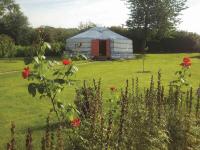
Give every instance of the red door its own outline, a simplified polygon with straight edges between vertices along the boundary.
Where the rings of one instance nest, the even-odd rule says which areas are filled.
[[[92,40],[91,47],[91,53],[92,57],[98,57],[99,55],[99,40]]]
[[[111,57],[111,53],[110,42],[111,44],[110,40],[106,40],[106,54],[107,58],[110,58]]]

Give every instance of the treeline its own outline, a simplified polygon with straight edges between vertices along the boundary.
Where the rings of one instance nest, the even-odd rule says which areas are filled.
[[[159,39],[152,33],[147,41],[147,45],[148,49],[147,53],[170,53],[195,52],[200,52],[200,35],[199,35],[195,33],[183,31],[173,31],[168,35],[160,39]],[[133,40],[133,46],[134,52],[140,53],[143,45],[143,34],[141,30],[130,30],[120,27],[110,27],[111,30],[116,32]]]
[[[36,46],[39,36],[38,30],[42,29],[42,31],[44,34],[44,40],[52,45],[52,49],[45,52],[47,56],[58,56],[62,54],[65,49],[65,45],[66,39],[77,34],[82,32],[88,29],[89,27],[84,29],[74,28],[67,28],[69,29],[61,28],[55,28],[47,26],[44,26],[40,28],[32,28],[28,27],[27,30],[29,32],[22,33],[21,32],[22,36],[20,40],[14,40],[17,39],[8,32],[1,32],[0,37],[0,57],[23,57],[30,56],[34,55],[36,50],[33,48]],[[147,53],[169,53],[196,52],[200,52],[200,37],[198,34],[182,31],[175,31],[169,36],[163,38],[159,40],[153,37],[150,38],[147,43],[148,49]],[[141,53],[142,43],[142,39],[143,41],[142,35],[139,31],[129,30],[125,28],[119,27],[110,27],[111,30],[122,35],[127,37],[133,40],[133,51],[137,53]]]

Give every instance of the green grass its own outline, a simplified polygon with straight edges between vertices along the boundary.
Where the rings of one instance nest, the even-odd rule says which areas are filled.
[[[45,124],[45,119],[49,110],[50,106],[47,100],[43,100],[35,99],[30,96],[27,91],[27,87],[28,81],[21,78],[21,71],[24,67],[23,61],[15,59],[11,61],[3,59],[5,60],[0,60],[0,140],[0,149],[5,149],[6,142],[8,141],[10,134],[10,125],[11,121],[15,121],[18,143],[18,149],[22,149],[22,146],[25,142],[25,138],[24,134],[29,126],[34,132],[33,137],[34,143],[38,144],[33,148],[38,149],[43,128]],[[78,63],[79,71],[75,77],[76,79],[81,80],[75,86],[67,88],[61,96],[66,102],[72,102],[74,98],[75,91],[75,87],[81,86],[83,80],[87,80],[89,83],[93,78],[97,79],[101,78],[104,97],[108,97],[109,93],[109,86],[115,86],[119,88],[124,87],[125,80],[135,77],[139,77],[140,86],[145,87],[149,86],[149,82],[152,75],[156,77],[157,73],[161,68],[162,76],[162,81],[165,86],[167,86],[169,82],[175,78],[174,72],[180,69],[179,63],[180,64],[184,56],[188,56],[192,58],[192,65],[191,70],[192,76],[190,80],[191,83],[194,88],[197,88],[200,83],[200,61],[199,54],[150,54],[146,56],[145,65],[145,70],[150,72],[148,73],[140,73],[142,70],[142,60],[140,59],[121,61],[116,61],[94,62],[83,64],[84,62]],[[10,72],[10,71],[18,70],[20,72]],[[11,73],[7,73],[3,74],[5,72],[9,72]]]

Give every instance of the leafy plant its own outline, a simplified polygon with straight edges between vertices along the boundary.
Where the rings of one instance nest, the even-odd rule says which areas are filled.
[[[48,98],[51,103],[52,107],[53,108],[49,111],[51,112],[55,112],[59,121],[63,120],[64,122],[67,118],[67,120],[70,121],[74,118],[77,113],[76,109],[71,105],[67,104],[66,106],[63,102],[63,101],[58,98],[59,93],[63,91],[66,86],[72,85],[75,81],[70,78],[78,71],[78,69],[73,63],[70,59],[65,59],[62,61],[63,65],[64,66],[60,66],[60,63],[56,61],[47,60],[45,56],[44,57],[45,51],[46,49],[50,49],[51,47],[48,43],[44,42],[41,37],[39,44],[40,46],[36,53],[38,54],[35,57],[27,59],[25,59],[25,64],[27,65],[31,63],[33,65],[33,69],[32,70],[27,67],[26,67],[22,73],[22,74],[25,80],[26,78],[30,81],[28,87],[28,91],[31,96],[35,97],[37,93],[41,99],[44,98]]]
[[[183,85],[184,86],[190,86],[189,82],[187,78],[192,76],[191,75],[191,74],[189,70],[192,64],[191,61],[191,59],[187,57],[185,57],[184,56],[183,61],[180,65],[182,66],[181,70],[175,72],[175,75],[177,75],[177,79],[174,80],[170,82],[170,86],[171,86],[175,87],[178,91],[182,92]]]

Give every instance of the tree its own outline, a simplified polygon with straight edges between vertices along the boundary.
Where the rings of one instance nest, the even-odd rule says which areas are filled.
[[[176,27],[177,24],[180,23],[180,18],[179,18],[181,11],[185,9],[186,7],[185,5],[187,0],[126,0],[127,3],[130,10],[130,16],[128,20],[127,21],[127,26],[131,29],[142,29],[143,38],[142,47],[142,51],[146,47],[146,43],[148,39],[151,34],[155,35],[155,37],[159,39],[167,34]]]
[[[14,0],[0,0],[0,17],[1,17],[7,14],[8,13],[15,13],[20,11],[20,8],[18,4],[16,4]]]
[[[141,48],[142,55],[143,61],[143,71],[144,73],[145,55],[147,49],[148,51],[147,42],[148,38],[153,35],[156,39],[160,39],[166,35],[172,30],[173,30],[180,21],[179,14],[180,16],[181,11],[185,9],[185,5],[187,0],[126,0],[126,1],[129,6],[130,12],[130,16],[128,21],[127,19],[127,26],[131,29],[136,30],[140,30],[142,31]]]
[[[0,35],[0,57],[5,57],[10,58],[14,57],[15,51],[15,45],[13,41],[14,40],[9,37],[10,36],[4,35]]]
[[[20,11],[20,8],[18,4],[16,4],[14,0],[0,0],[0,33],[5,34],[13,38],[16,43],[16,44],[20,44],[24,45],[24,40],[27,36],[29,28],[28,27],[28,20],[26,16]]]
[[[96,25],[95,23],[88,21],[90,22],[84,22],[86,23],[80,22],[80,23],[78,27],[78,29],[84,31],[97,26]]]

